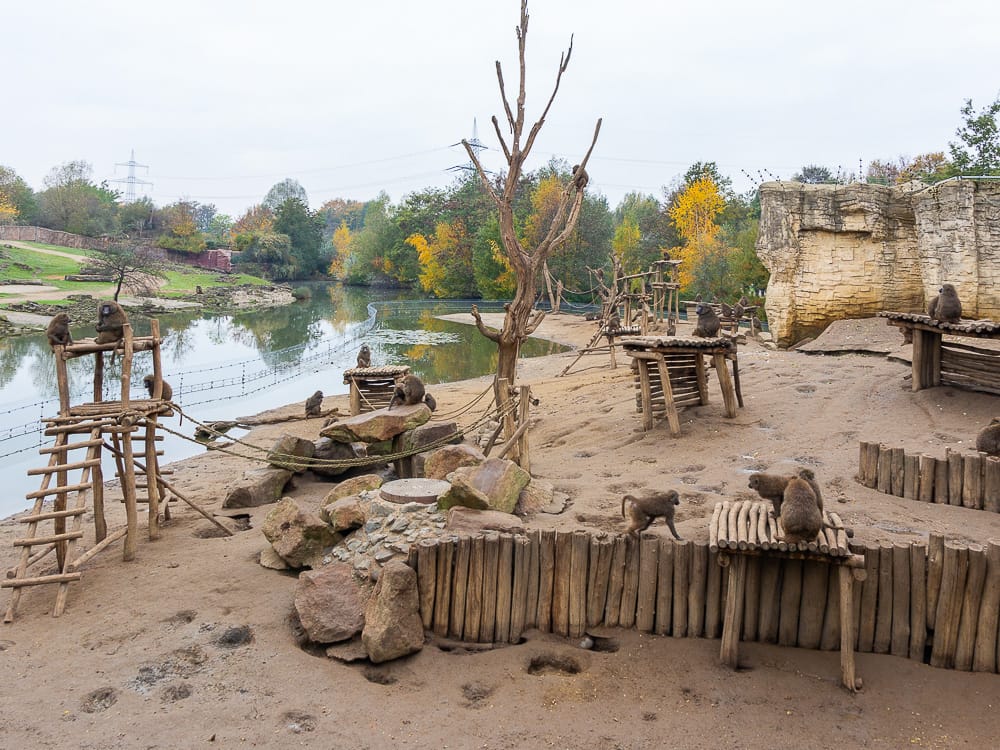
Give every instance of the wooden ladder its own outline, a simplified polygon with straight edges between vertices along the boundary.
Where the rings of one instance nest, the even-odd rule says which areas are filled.
[[[17,520],[27,525],[26,535],[13,541],[14,546],[21,548],[18,564],[7,572],[7,579],[0,582],[0,587],[13,588],[4,621],[12,623],[23,587],[48,584],[58,584],[56,602],[51,615],[58,617],[64,611],[69,584],[82,578],[78,568],[113,541],[124,536],[125,529],[99,540],[96,545],[79,557],[74,558],[76,541],[83,537],[82,523],[89,497],[94,494],[95,515],[103,519],[103,478],[100,467],[102,439],[101,426],[94,426],[87,439],[71,443],[69,430],[57,432],[54,446],[38,451],[50,455],[49,464],[43,468],[29,470],[27,474],[43,476],[40,489],[25,496],[35,502],[29,514]],[[57,572],[31,576],[27,575],[28,569],[54,550],[57,558]],[[69,460],[70,451],[86,448],[86,459],[75,462]],[[68,484],[68,472],[80,470],[79,483]],[[53,510],[43,511],[45,499],[54,495]],[[75,492],[75,506],[69,509],[67,496]],[[45,521],[52,521],[51,534],[43,528]],[[56,476],[56,485],[52,487],[52,476]],[[70,518],[70,529],[66,528],[66,520]]]

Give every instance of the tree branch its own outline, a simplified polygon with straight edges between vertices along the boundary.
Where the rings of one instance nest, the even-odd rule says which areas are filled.
[[[474,151],[466,139],[462,139],[461,143],[465,148],[469,156],[472,161],[481,180],[494,202],[499,206],[501,199],[495,192],[487,177],[484,169],[478,159]]]
[[[492,118],[496,133],[505,157],[505,159],[509,164],[511,160],[510,151],[500,131],[498,118],[494,115]]]
[[[560,62],[554,87],[550,97],[540,117],[532,127],[523,149],[524,154],[529,154],[537,135],[543,125],[548,112],[552,105],[559,88],[562,74],[564,73],[568,66],[572,51],[573,34],[567,52],[561,56]]]
[[[515,121],[506,93],[502,70],[500,61],[496,61],[496,70],[502,102],[512,133],[513,132]],[[499,135],[499,129],[497,124],[497,131]],[[495,125],[496,123],[496,117],[494,116]]]
[[[529,336],[534,332],[545,317],[548,312],[544,310],[537,310],[525,325],[524,332],[524,336]]]
[[[471,313],[475,320],[477,328],[482,335],[496,343],[500,343],[500,333],[494,329],[487,327],[483,322],[477,306],[474,304],[471,309]]]

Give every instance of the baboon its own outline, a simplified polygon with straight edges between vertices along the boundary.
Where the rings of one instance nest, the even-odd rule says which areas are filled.
[[[320,415],[323,397],[323,392],[320,390],[316,390],[305,402],[305,415],[308,417],[315,417]]]
[[[931,299],[928,308],[928,314],[931,319],[940,322],[957,323],[961,321],[962,306],[954,286],[946,283],[939,288],[939,294]]]
[[[737,304],[741,306],[741,307],[745,309],[750,306],[748,300],[744,294],[739,300]]]
[[[755,473],[750,476],[748,486],[755,491],[763,498],[771,501],[775,518],[780,515],[784,494],[790,480],[796,478],[796,475],[782,475],[762,473]],[[814,493],[819,510],[823,511],[822,495],[814,473],[811,469],[803,468],[798,471],[797,477],[805,480],[810,486]]]
[[[371,366],[371,353],[369,347],[363,344],[360,349],[357,356],[357,368],[367,368]]]
[[[201,295],[203,294],[203,290],[201,286],[200,285],[196,285],[196,287],[195,291],[196,295]]]
[[[150,398],[153,398],[155,379],[154,375],[148,373],[143,379],[143,383],[147,390]],[[161,399],[168,401],[172,401],[172,388],[167,381],[161,379],[162,386],[161,393]]]
[[[121,340],[124,335],[124,325],[128,323],[127,315],[119,303],[112,301],[104,301],[99,304],[98,311],[98,320],[95,327],[98,334],[94,343],[101,344],[113,343]]]
[[[423,402],[433,411],[436,407],[436,403],[432,396],[428,402],[428,400],[424,385],[418,376],[411,374],[407,374],[397,383],[387,409],[391,410],[394,405],[411,405]]]
[[[579,164],[572,167],[572,174],[573,182],[577,190],[578,191],[582,191],[587,185],[589,181],[589,176],[586,170],[581,168]]]
[[[607,333],[614,333],[621,329],[621,320],[619,316],[615,311],[608,318],[606,326]]]
[[[722,317],[730,319],[734,317],[734,308],[723,301],[720,305]]]
[[[713,337],[717,336],[721,326],[721,322],[711,306],[707,304],[697,304],[696,311],[698,317],[696,326],[693,332],[693,336],[702,337]]]
[[[818,506],[816,496],[809,482],[805,479],[798,477],[792,477],[787,484],[782,501],[780,518],[784,533],[784,540],[793,543],[813,541],[823,526],[822,514]]]
[[[1000,456],[1000,417],[994,417],[988,426],[984,427],[979,433],[976,440],[976,446],[977,450],[992,456]]]
[[[656,517],[663,517],[673,536],[677,539],[681,539],[674,525],[675,506],[679,504],[679,494],[673,490],[638,497],[631,495],[625,495],[621,502],[621,515],[629,522],[627,533],[637,537],[641,531],[646,530]]]
[[[70,319],[67,313],[61,312],[53,316],[46,328],[46,335],[51,348],[57,345],[71,345],[73,342],[69,329]]]

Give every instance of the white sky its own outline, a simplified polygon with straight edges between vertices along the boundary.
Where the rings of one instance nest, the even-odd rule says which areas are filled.
[[[125,177],[131,148],[158,206],[186,196],[236,216],[285,176],[303,184],[314,208],[330,198],[371,199],[383,188],[397,203],[407,192],[452,183],[448,167],[468,161],[456,142],[471,135],[475,117],[489,168],[502,166],[490,116],[503,118],[493,62],[500,59],[510,95],[516,96],[518,0],[174,0],[159,3],[116,0],[5,0],[0,9],[0,163],[12,167],[38,191],[51,167],[76,158],[89,161],[98,180]],[[862,162],[946,149],[960,122],[959,109],[969,97],[978,111],[1000,94],[1000,4],[986,0],[768,0],[677,3],[663,0],[532,0],[528,42],[528,118],[533,122],[551,91],[560,53],[575,34],[573,57],[528,166],[536,169],[556,154],[573,163],[586,151],[598,116],[605,120],[589,169],[592,187],[605,194],[613,208],[629,190],[655,194],[696,160],[715,161],[741,191],[751,186],[740,170],[786,178],[807,163],[855,172]]]

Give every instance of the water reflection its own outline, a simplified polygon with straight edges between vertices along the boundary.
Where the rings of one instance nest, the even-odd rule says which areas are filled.
[[[231,419],[299,401],[318,389],[329,395],[347,392],[341,373],[353,365],[362,342],[369,344],[374,365],[405,364],[429,384],[485,375],[496,370],[496,345],[480,335],[474,326],[439,320],[435,315],[469,311],[469,303],[418,300],[409,292],[324,286],[314,287],[312,299],[285,307],[226,315],[188,311],[158,316],[163,343],[161,353],[163,371],[181,407],[200,421]],[[8,490],[0,499],[0,518],[27,506],[23,495],[38,488],[38,478],[25,476],[28,469],[43,465],[36,449],[50,442],[38,433],[39,418],[58,413],[58,396],[54,360],[45,337],[41,334],[0,340],[0,480]],[[73,403],[93,400],[93,357],[81,357],[67,362]],[[167,434],[163,444],[165,463],[203,450],[182,438]],[[152,370],[152,355],[138,353],[132,364],[133,397],[142,397],[141,378]],[[106,360],[104,399],[118,399],[121,360]],[[560,345],[530,339],[521,351],[525,358],[561,351]],[[137,335],[149,335],[149,320],[135,316],[133,323]],[[73,326],[73,338],[94,336],[93,325]],[[195,427],[186,419],[181,427],[175,418],[166,424],[189,436]],[[380,311],[376,320],[369,321],[369,303]]]

